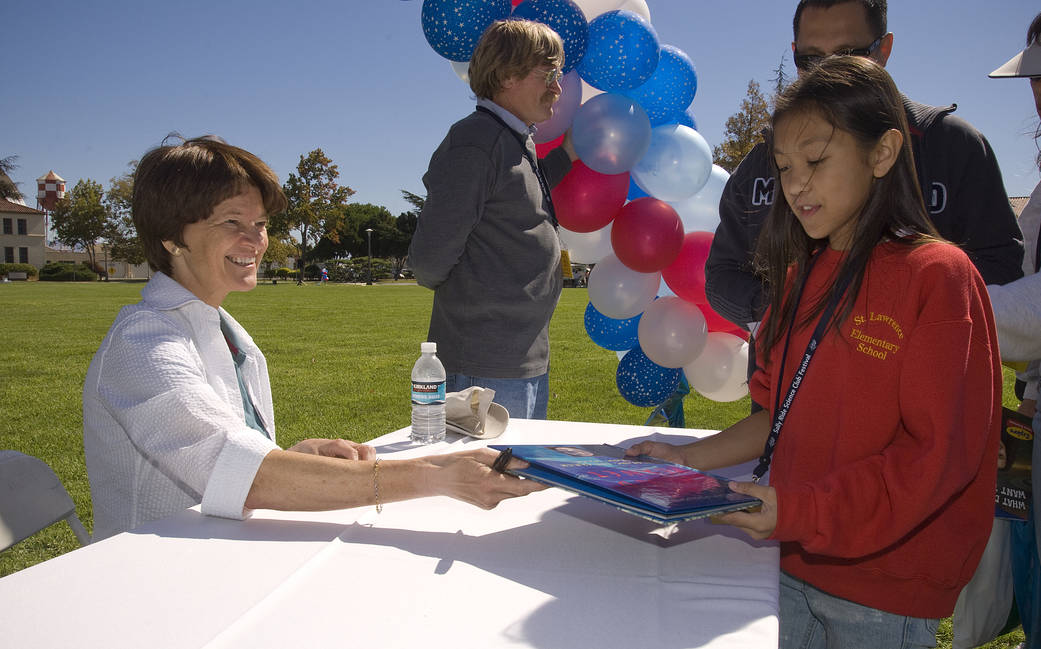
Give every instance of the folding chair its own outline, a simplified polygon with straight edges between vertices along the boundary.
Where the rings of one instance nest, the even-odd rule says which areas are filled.
[[[90,537],[76,515],[74,504],[58,477],[46,463],[34,457],[10,450],[2,450],[0,454],[0,552],[63,519],[67,521],[81,544],[90,544]]]

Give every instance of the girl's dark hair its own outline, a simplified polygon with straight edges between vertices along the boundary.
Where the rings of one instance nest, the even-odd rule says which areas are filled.
[[[897,160],[884,177],[874,179],[867,201],[856,219],[850,247],[829,288],[799,322],[795,322],[796,305],[785,299],[789,266],[795,286],[807,278],[809,258],[828,244],[827,239],[811,239],[796,218],[784,197],[774,159],[770,155],[777,184],[773,205],[758,239],[755,261],[757,271],[764,276],[769,294],[770,317],[764,322],[760,337],[763,359],[791,326],[804,327],[817,319],[836,290],[834,280],[846,273],[851,277],[849,288],[840,302],[829,328],[835,327],[849,316],[862,283],[866,267],[875,246],[885,240],[907,245],[916,245],[940,238],[928,218],[915,170],[903,100],[891,78],[881,66],[864,57],[829,57],[786,89],[777,100],[772,120],[775,128],[781,118],[798,114],[814,114],[855,138],[866,154],[888,130],[897,129],[904,138]]]

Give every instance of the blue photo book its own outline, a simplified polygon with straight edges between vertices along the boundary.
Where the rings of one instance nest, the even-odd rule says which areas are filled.
[[[606,445],[491,445],[490,448],[503,452],[509,449],[513,457],[526,461],[531,466],[520,470],[508,470],[511,474],[535,480],[610,504],[624,511],[661,524],[667,524],[756,507],[762,503],[759,499],[733,492],[728,487],[728,479],[683,466],[644,456],[624,457],[624,449]]]

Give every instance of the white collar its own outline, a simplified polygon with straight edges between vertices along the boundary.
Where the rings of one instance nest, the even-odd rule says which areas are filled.
[[[526,125],[523,121],[511,112],[489,99],[477,98],[477,105],[491,111],[500,117],[512,129],[524,136],[534,135],[537,129],[534,125],[530,126]]]

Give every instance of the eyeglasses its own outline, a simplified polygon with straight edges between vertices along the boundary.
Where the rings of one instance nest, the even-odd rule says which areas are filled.
[[[538,69],[534,70],[534,72],[544,74],[545,85],[549,87],[561,80],[563,73],[560,68],[552,68],[544,72]]]
[[[874,53],[880,45],[885,35],[878,38],[865,48],[853,48],[836,51],[830,54],[823,55],[819,54],[801,54],[796,51],[793,55],[796,68],[800,70],[807,70],[819,64],[829,56],[847,56],[868,57]]]

